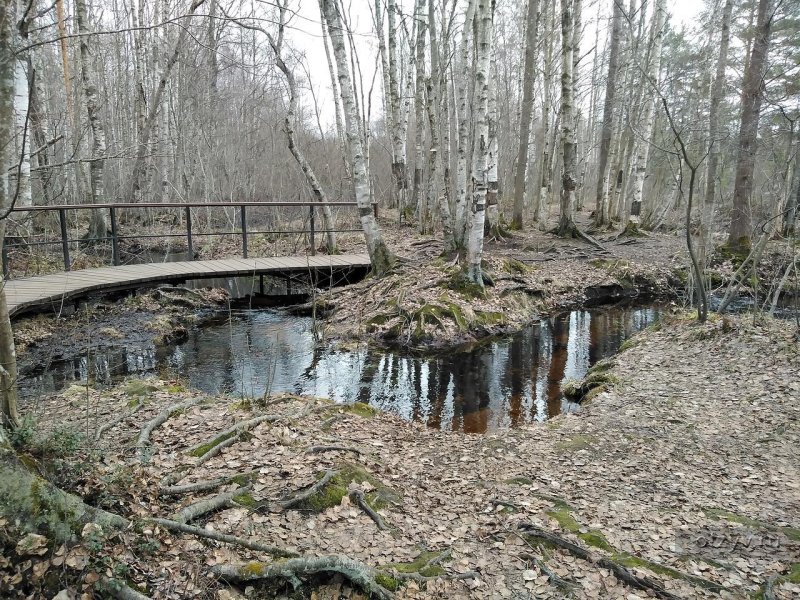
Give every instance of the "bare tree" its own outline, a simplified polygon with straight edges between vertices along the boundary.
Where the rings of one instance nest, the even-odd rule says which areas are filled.
[[[526,184],[526,174],[528,166],[528,155],[530,143],[530,133],[533,115],[534,97],[534,87],[536,76],[535,60],[538,41],[539,19],[539,0],[528,0],[526,16],[526,36],[524,62],[523,91],[521,110],[519,145],[517,155],[514,184],[514,202],[512,224],[514,228],[520,229],[524,228],[524,203]]]
[[[748,249],[751,242],[751,212],[750,205],[753,187],[753,175],[755,167],[759,121],[763,96],[763,80],[767,65],[767,58],[774,15],[773,8],[773,0],[759,0],[757,15],[756,33],[745,72],[741,100],[742,107],[738,143],[738,153],[734,188],[733,205],[728,243],[732,249]]]
[[[346,139],[349,155],[349,161],[352,170],[355,196],[362,228],[364,232],[373,272],[379,276],[387,274],[395,259],[384,242],[382,232],[374,216],[371,201],[368,168],[362,144],[362,139],[359,129],[360,118],[355,106],[354,90],[346,53],[340,7],[335,0],[321,0],[326,23],[328,27],[339,77],[340,91],[344,116]]]

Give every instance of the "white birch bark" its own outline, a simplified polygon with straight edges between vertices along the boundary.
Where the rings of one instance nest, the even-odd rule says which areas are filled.
[[[477,27],[476,54],[474,78],[476,87],[475,116],[475,134],[476,144],[472,171],[473,189],[471,211],[471,221],[468,240],[466,273],[468,280],[483,287],[483,281],[481,265],[484,237],[484,229],[488,175],[489,137],[488,108],[491,81],[490,72],[490,60],[492,37],[492,10],[489,0],[478,0],[475,17]]]
[[[415,71],[415,91],[414,98],[415,126],[414,169],[412,196],[412,205],[418,217],[418,224],[420,233],[430,233],[431,225],[423,192],[425,123],[425,93],[426,89],[425,62],[425,51],[427,27],[427,0],[416,0],[414,15],[416,30],[415,53],[414,65]]]
[[[31,206],[32,202],[30,177],[31,173],[30,146],[31,129],[28,116],[29,98],[29,88],[28,75],[25,63],[21,60],[14,60],[14,90],[13,101],[15,126],[14,137],[17,160],[17,167],[15,171],[16,206]]]
[[[526,185],[526,174],[527,170],[534,102],[534,87],[536,75],[535,61],[538,42],[539,18],[539,0],[528,0],[526,19],[526,34],[524,62],[523,94],[521,108],[520,133],[514,184],[514,202],[512,226],[517,229],[524,229],[524,204]]]
[[[106,141],[105,130],[100,117],[98,95],[96,84],[97,75],[94,71],[89,45],[92,38],[85,34],[90,33],[85,0],[75,0],[75,18],[78,29],[82,35],[79,42],[79,49],[81,60],[81,76],[84,95],[83,106],[86,112],[92,136],[90,172],[90,182],[91,200],[93,204],[101,203],[104,199],[104,172],[106,149]],[[105,217],[105,213],[98,210],[93,210],[88,235],[89,239],[101,239],[106,237],[109,229]]]
[[[396,23],[396,15],[397,11],[396,0],[388,0],[388,55],[389,103],[391,114],[390,131],[392,146],[393,205],[403,207],[406,203],[405,195],[407,188],[406,159],[406,129],[404,125],[403,104],[399,90],[399,69],[397,47],[397,38],[399,34]]]
[[[653,131],[655,110],[659,97],[657,91],[659,83],[659,78],[664,30],[666,16],[665,5],[665,0],[656,0],[651,24],[649,56],[646,79],[643,87],[648,88],[644,91],[653,96],[646,101],[640,120],[641,129],[635,140],[632,192],[631,215],[638,216],[641,211],[642,198],[650,147],[649,141]]]
[[[455,249],[451,213],[446,195],[442,192],[440,129],[441,101],[440,94],[442,75],[440,65],[440,55],[438,38],[436,29],[435,8],[434,0],[428,0],[428,11],[430,38],[431,72],[427,82],[427,106],[430,142],[429,149],[429,166],[428,201],[429,207],[438,207],[442,228],[445,254],[451,254]]]
[[[459,251],[466,248],[466,235],[468,224],[467,198],[468,190],[468,162],[470,154],[469,139],[468,85],[470,77],[470,52],[472,44],[472,34],[477,0],[469,0],[466,11],[459,51],[461,76],[458,81],[457,94],[458,118],[457,158],[456,177],[456,202],[454,235],[456,245]]]
[[[16,22],[12,2],[0,3],[0,139],[6,143],[0,143],[0,213],[5,217],[13,201],[13,194],[8,176],[9,170],[19,160],[14,155],[14,144],[8,143],[15,135],[14,102],[15,74],[14,40],[15,32],[12,24]],[[4,426],[15,426],[20,422],[17,410],[17,368],[13,332],[11,326],[1,271],[0,272],[0,368],[0,430]],[[0,222],[0,247],[4,244],[6,221],[4,217]]]
[[[391,267],[394,259],[384,241],[381,230],[374,216],[371,201],[368,170],[359,129],[359,116],[356,110],[352,81],[345,48],[344,34],[337,0],[321,0],[323,12],[330,36],[339,77],[339,85],[344,116],[346,138],[349,155],[349,160],[353,175],[355,197],[358,207],[361,224],[364,232],[373,272],[379,276],[386,274]]]
[[[573,216],[575,201],[577,158],[577,152],[574,135],[574,120],[575,109],[574,105],[573,70],[574,66],[573,59],[576,43],[573,19],[574,0],[562,0],[561,21],[562,43],[561,104],[560,120],[562,128],[561,133],[561,143],[563,154],[563,172],[560,202],[560,215],[558,229],[558,235],[563,237],[567,236],[572,237],[576,229]]]
[[[498,113],[497,92],[497,71],[495,46],[492,42],[490,50],[491,57],[490,61],[488,109],[487,115],[489,143],[487,159],[487,193],[486,198],[485,233],[493,237],[501,237],[499,226],[499,202],[500,196],[499,173]]]

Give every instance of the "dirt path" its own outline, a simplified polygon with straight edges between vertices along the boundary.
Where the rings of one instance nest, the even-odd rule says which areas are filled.
[[[145,463],[140,464],[133,446],[142,426],[171,404],[202,397],[163,383],[129,385],[109,393],[75,390],[39,405],[48,422],[85,428],[87,409],[99,425],[144,402],[137,414],[106,432],[100,443],[103,461],[71,479],[74,489],[129,517],[167,517],[190,504],[230,490],[235,502],[196,520],[200,526],[306,554],[342,553],[382,570],[384,584],[394,583],[398,571],[415,571],[395,593],[398,598],[561,598],[568,592],[574,598],[647,598],[649,593],[622,582],[602,559],[609,559],[676,598],[745,598],[768,582],[776,598],[796,598],[800,591],[800,473],[798,469],[800,366],[797,341],[786,322],[732,318],[701,326],[680,319],[638,336],[609,372],[616,386],[598,395],[579,415],[564,415],[543,424],[485,436],[440,433],[362,408],[350,410],[311,399],[291,398],[263,406],[235,403],[221,396],[180,410],[152,433]],[[271,558],[264,553],[147,527],[109,539],[102,551],[111,563],[128,564],[127,577],[156,598],[231,598],[247,585],[228,586],[207,577],[211,568]],[[200,466],[187,451],[194,447],[198,455],[215,447],[215,435],[261,414],[281,416],[256,424]],[[211,480],[240,473],[249,474],[207,492],[160,496],[159,486]],[[282,502],[315,483],[327,470],[335,473],[333,483],[304,503],[282,509]],[[590,553],[587,561],[564,549],[541,548],[535,527],[550,532]],[[356,487],[365,493],[390,528],[383,531],[346,495]],[[345,582],[327,579],[314,598],[359,597]],[[80,561],[66,573],[93,581],[98,562]],[[43,574],[30,585],[45,585]]]

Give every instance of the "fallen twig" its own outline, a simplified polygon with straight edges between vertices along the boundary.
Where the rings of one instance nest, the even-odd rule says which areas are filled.
[[[171,531],[175,531],[189,534],[221,542],[240,546],[252,550],[267,553],[277,557],[285,558],[298,557],[298,553],[278,547],[226,534],[203,528],[193,526],[173,520],[158,518],[151,519],[151,521]]]
[[[363,454],[361,450],[357,448],[353,447],[344,446],[338,445],[320,445],[316,446],[312,446],[307,449],[305,453],[322,453],[332,451],[340,451],[351,452],[355,453],[359,455]]]

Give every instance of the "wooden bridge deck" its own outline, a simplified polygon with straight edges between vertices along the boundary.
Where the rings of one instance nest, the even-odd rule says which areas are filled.
[[[369,269],[370,263],[368,254],[326,255],[294,257],[254,258],[233,258],[217,260],[153,263],[79,270],[5,281],[4,286],[9,311],[11,315],[29,311],[51,309],[58,312],[64,304],[92,293],[119,291],[157,283],[180,282],[193,279],[232,277],[243,277],[257,275],[282,275],[314,273],[322,275],[359,269]]]

